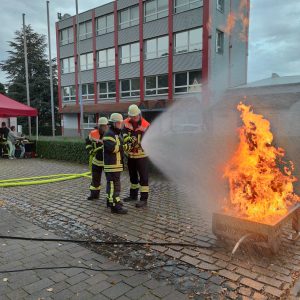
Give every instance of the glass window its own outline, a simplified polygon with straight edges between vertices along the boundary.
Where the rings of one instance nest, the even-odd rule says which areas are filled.
[[[129,23],[130,22],[129,15],[129,9],[127,9],[120,12],[120,29],[122,29],[126,28],[130,26]]]
[[[61,45],[65,45],[71,43],[73,43],[74,39],[73,32],[73,27],[68,27],[70,28],[62,29],[60,32],[60,43]]]
[[[201,81],[202,75],[201,71],[192,71],[188,72],[175,74],[175,93],[187,93],[200,92],[201,90]]]
[[[201,81],[202,75],[201,71],[191,71],[193,72],[189,72],[189,92],[196,92],[201,90]]]
[[[80,55],[80,67],[82,71],[86,70],[93,69],[93,53],[86,53],[88,54],[84,54]]]
[[[146,95],[156,95],[156,77],[154,76],[150,77],[146,77]]]
[[[157,7],[158,5],[157,9],[158,13],[157,18],[160,18],[168,16],[168,0],[158,0],[157,3]]]
[[[61,60],[61,70],[62,74],[70,73],[75,71],[74,57],[68,57],[70,58],[65,58]]]
[[[161,76],[157,76],[158,88],[158,94],[167,94],[168,92],[168,75],[159,75]]]
[[[75,61],[74,57],[70,57],[69,60],[69,71],[71,72],[75,72]]]
[[[186,32],[181,32],[176,34],[175,37],[175,51],[177,54],[180,53],[184,53],[188,51],[188,31],[184,31]]]
[[[139,55],[139,43],[133,43],[135,44],[131,44],[131,62],[135,62],[140,60]]]
[[[121,47],[121,64],[129,63],[130,61],[130,45],[125,45]]]
[[[187,73],[177,73],[179,74],[175,74],[175,93],[178,93],[187,92]]]
[[[100,82],[99,85],[99,97],[100,99],[104,99],[115,98],[116,96],[116,86],[115,81],[112,81],[108,82]]]
[[[82,99],[85,100],[93,100],[94,98],[94,84],[83,84],[82,87]]]
[[[198,28],[189,31],[189,49],[190,53],[192,51],[202,50],[202,42],[203,32],[202,28]]]
[[[75,86],[67,86],[62,88],[63,101],[65,102],[70,101],[76,101],[76,93]]]
[[[109,32],[113,32],[114,30],[114,14],[109,14],[111,15],[107,15],[106,18],[106,25],[107,33]]]
[[[224,0],[217,0],[217,8],[220,12],[224,12]]]
[[[157,39],[157,45],[158,51],[157,55],[158,57],[167,56],[168,54],[168,36],[163,36],[165,37],[161,37]]]
[[[107,51],[107,66],[114,66],[115,64],[115,49],[113,48],[109,49]]]
[[[87,68],[87,59],[86,55],[81,55],[80,58],[80,67],[82,71],[86,70]]]
[[[203,0],[175,0],[174,11],[175,13],[179,13],[187,10],[197,8],[203,6]]]
[[[146,1],[144,5],[144,16],[145,22],[148,22],[160,18],[168,16],[168,0],[153,0],[151,1]]]
[[[146,43],[146,51],[145,55],[146,59],[152,59],[157,57],[157,39],[150,39],[152,40],[147,40]]]
[[[92,23],[93,22],[89,21],[87,22],[86,23],[86,38],[88,38],[92,37]]]
[[[115,81],[110,81],[112,82],[108,82],[108,98],[115,98],[116,96],[116,85]]]
[[[140,94],[140,79],[138,78],[136,79],[131,79],[131,96],[139,96]]]
[[[188,31],[177,33],[175,35],[175,53],[178,54],[188,52],[197,51],[202,50],[202,41],[203,29],[201,28],[197,28]]]
[[[134,79],[126,80],[121,80],[121,97],[135,97],[140,95],[140,79],[138,78]]]
[[[79,26],[79,39],[82,40],[89,38],[93,37],[92,36],[92,21],[88,21],[86,22],[80,23]]]
[[[97,18],[97,35],[100,35],[106,33],[106,17],[104,16],[105,17],[101,17]]]
[[[224,48],[224,33],[218,30],[217,29],[216,36],[216,52],[219,54],[223,54]]]
[[[130,96],[130,80],[122,80],[121,83],[121,95],[122,97],[126,97]]]
[[[97,29],[97,35],[101,35],[106,33],[113,32],[114,30],[114,14],[110,14],[105,16],[97,18],[97,25],[96,23]]]
[[[98,67],[106,67],[107,64],[106,59],[106,50],[100,50],[102,51],[98,51]]]
[[[151,0],[153,1],[149,1],[145,2],[145,22],[148,22],[157,19],[157,13],[156,15],[157,7],[157,1],[155,0]]]
[[[132,26],[138,25],[139,23],[139,6],[137,5],[121,11],[120,13],[119,11],[119,28],[122,29]]]
[[[139,24],[139,7],[137,6],[135,6],[131,8],[130,11],[131,26],[134,26]]]

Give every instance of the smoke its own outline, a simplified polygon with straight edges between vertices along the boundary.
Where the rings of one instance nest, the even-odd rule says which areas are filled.
[[[224,109],[217,110],[214,106],[208,107],[199,99],[182,99],[171,106],[167,111],[162,114],[152,123],[143,140],[143,147],[148,154],[152,163],[181,189],[185,192],[188,201],[193,205],[203,211],[213,211],[217,209],[218,202],[223,199],[226,193],[226,183],[222,177],[224,164],[232,154],[235,148],[235,144],[237,112],[233,114],[224,113]]]

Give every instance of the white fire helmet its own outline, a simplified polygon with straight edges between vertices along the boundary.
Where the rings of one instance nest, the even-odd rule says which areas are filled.
[[[105,117],[100,117],[98,120],[98,125],[107,125],[108,123],[108,119]]]
[[[128,111],[128,116],[131,117],[135,117],[141,114],[141,110],[139,108],[136,104],[133,104],[129,106]]]
[[[115,123],[119,122],[123,122],[123,116],[119,113],[112,113],[109,120],[110,122]]]

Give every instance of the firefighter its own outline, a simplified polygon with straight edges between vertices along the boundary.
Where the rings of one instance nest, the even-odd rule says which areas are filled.
[[[100,192],[101,188],[101,179],[103,167],[104,166],[103,159],[103,143],[102,139],[104,135],[108,128],[108,120],[105,116],[98,119],[98,128],[92,131],[89,136],[89,140],[91,141],[92,148],[90,151],[90,157],[92,157],[91,165],[92,177],[92,181],[90,187],[90,196],[86,199],[90,200],[99,199]]]
[[[122,214],[126,214],[128,211],[124,208],[122,203],[120,200],[120,191],[121,187],[120,176],[123,169],[123,155],[124,151],[129,151],[131,148],[131,140],[127,138],[127,142],[128,143],[124,144],[122,134],[123,122],[123,118],[121,114],[117,113],[113,113],[110,117],[109,122],[109,128],[105,134],[103,138],[104,152],[104,171],[106,175],[107,185],[106,189],[107,195],[107,207],[110,207],[112,213]]]
[[[100,125],[99,123],[97,127],[96,125],[93,130],[89,133],[89,135],[86,139],[86,150],[88,151],[89,155],[89,169],[92,173],[92,161],[95,155],[94,150],[96,149],[96,145],[99,140],[100,140],[100,136],[98,126]],[[101,117],[98,121],[98,123],[100,119],[102,119]],[[107,120],[106,117],[105,119]]]
[[[124,130],[123,128],[124,140],[126,143],[127,139],[132,139],[132,149],[128,153],[128,167],[130,178],[131,185],[130,190],[130,196],[124,199],[125,202],[134,201],[138,200],[138,193],[140,188],[140,201],[136,203],[136,208],[141,208],[147,206],[148,194],[149,194],[148,177],[148,158],[141,145],[142,139],[144,135],[150,124],[141,116],[141,112],[137,105],[134,104],[129,106],[128,113],[128,118],[124,122]]]

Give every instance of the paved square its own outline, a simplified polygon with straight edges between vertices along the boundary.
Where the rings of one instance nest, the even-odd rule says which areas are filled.
[[[209,216],[204,216],[187,201],[183,191],[159,176],[153,176],[151,180],[151,197],[148,209],[138,211],[133,204],[129,204],[129,214],[125,216],[112,215],[106,207],[104,192],[98,201],[91,202],[86,200],[88,193],[89,179],[85,178],[45,185],[0,189],[1,205],[14,214],[23,217],[44,228],[52,231],[62,237],[69,238],[141,241],[194,243],[210,248],[186,248],[177,246],[129,247],[119,246],[101,247],[91,246],[86,249],[76,245],[65,244],[57,251],[57,245],[48,244],[46,249],[43,243],[22,246],[29,254],[20,253],[14,242],[10,241],[9,247],[0,258],[5,260],[0,269],[18,268],[31,263],[29,251],[34,251],[35,265],[41,265],[46,263],[60,265],[82,261],[93,264],[100,263],[102,268],[124,265],[135,267],[150,267],[154,264],[163,263],[180,263],[184,265],[154,270],[144,275],[133,272],[116,274],[108,273],[95,274],[91,278],[89,273],[72,270],[41,276],[33,273],[28,276],[17,275],[25,281],[21,287],[23,293],[32,294],[49,286],[48,280],[59,290],[57,298],[65,299],[72,296],[77,289],[79,293],[85,293],[86,300],[93,296],[97,299],[180,299],[186,297],[197,299],[291,299],[300,297],[300,285],[298,281],[300,268],[300,242],[293,243],[287,239],[291,231],[290,227],[284,228],[282,248],[276,256],[263,255],[257,251],[244,249],[232,258],[229,250],[219,243],[211,232],[211,220]],[[49,174],[86,172],[86,166],[69,163],[36,159],[32,160],[1,161],[1,178],[9,178],[28,177]],[[12,234],[23,236],[44,236],[44,231],[39,227],[28,223],[29,229],[17,226]],[[122,196],[127,195],[128,177],[124,171],[122,183],[123,187]],[[14,292],[14,287],[2,282],[7,289],[6,296]],[[100,293],[102,298],[96,298]],[[161,284],[167,282],[171,285]]]

